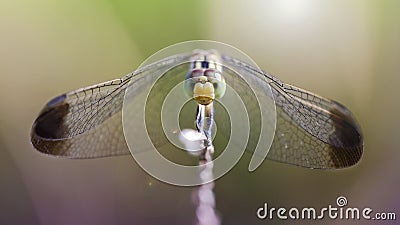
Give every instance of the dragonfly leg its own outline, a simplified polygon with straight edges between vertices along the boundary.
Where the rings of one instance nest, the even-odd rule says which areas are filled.
[[[212,144],[213,125],[214,113],[213,103],[211,103],[205,106],[205,116],[204,133],[206,137],[206,139],[208,143],[206,146],[211,146]]]
[[[197,130],[205,136],[203,144],[204,144],[204,149],[202,155],[201,153],[201,158],[209,156],[214,152],[214,149],[212,143],[213,125],[214,111],[213,107],[213,103],[209,103],[211,104],[205,105],[198,104],[196,119],[196,126]]]
[[[196,122],[195,120],[197,130],[199,133],[203,133],[204,129],[204,128],[205,106],[200,104],[198,104],[196,116]]]

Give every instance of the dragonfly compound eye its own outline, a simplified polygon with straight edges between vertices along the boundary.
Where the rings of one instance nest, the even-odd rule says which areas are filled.
[[[226,83],[223,77],[220,77],[220,79],[212,79],[212,81],[214,88],[215,98],[222,98],[224,95],[226,91]]]

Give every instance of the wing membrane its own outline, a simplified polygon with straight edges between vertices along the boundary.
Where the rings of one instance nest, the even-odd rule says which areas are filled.
[[[238,71],[260,77],[260,82],[271,85],[273,98],[274,98],[277,110],[277,122],[275,136],[267,157],[272,160],[312,168],[340,168],[353,165],[358,162],[361,157],[363,148],[363,142],[361,132],[357,123],[351,114],[349,110],[339,103],[319,96],[291,85],[285,84],[275,77],[260,70],[234,59],[224,56],[224,61]]]
[[[260,70],[235,59],[223,56],[224,63],[246,76],[254,76],[266,85],[270,85],[272,90],[272,96],[268,96],[275,100],[277,111],[277,122],[275,136],[267,158],[277,161],[312,168],[340,168],[350,166],[358,162],[361,157],[363,149],[363,142],[360,128],[348,109],[336,102],[322,97],[294,86],[283,83],[277,78]],[[81,89],[58,96],[49,102],[40,113],[32,128],[31,135],[32,143],[39,151],[54,155],[72,158],[92,158],[126,154],[130,154],[125,142],[122,127],[122,117],[121,112],[125,91],[131,81],[142,79],[156,70],[164,68],[174,63],[181,62],[188,59],[189,55],[181,56],[173,56],[149,65],[122,78]],[[257,142],[251,139],[259,136],[259,128],[255,124],[259,123],[253,121],[254,128],[251,132],[251,138],[248,144],[248,149],[253,149]],[[258,118],[260,113],[256,110],[250,110],[250,118]],[[248,107],[255,108],[255,104],[250,102]],[[242,91],[244,97],[246,91],[244,87]]]
[[[121,112],[124,98],[125,91],[131,81],[134,82],[141,79],[146,79],[146,75],[150,74],[156,70],[167,67],[178,62],[188,60],[189,56],[187,53],[166,58],[162,60],[144,67],[127,75],[122,78],[87,87],[58,96],[48,102],[39,114],[33,125],[31,132],[31,141],[35,148],[42,152],[55,155],[73,158],[89,158],[100,157],[124,154],[130,154],[123,137],[122,122],[122,116]]]

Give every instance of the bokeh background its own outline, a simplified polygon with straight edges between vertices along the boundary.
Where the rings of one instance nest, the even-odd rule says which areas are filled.
[[[339,101],[350,108],[361,125],[365,140],[365,152],[361,162],[354,167],[337,171],[310,170],[266,160],[256,172],[248,173],[249,154],[227,175],[217,181],[215,189],[218,211],[224,224],[319,224],[323,221],[261,221],[256,218],[256,209],[265,202],[274,207],[323,207],[335,203],[337,196],[346,195],[350,207],[370,207],[377,212],[396,212],[400,217],[400,162],[400,109],[398,96],[400,79],[400,2],[395,0],[372,1],[318,0],[198,1],[171,0],[163,1],[60,0],[12,1],[0,0],[0,224],[86,225],[91,224],[194,224],[195,216],[192,200],[193,188],[174,187],[154,180],[138,167],[131,157],[118,157],[90,160],[72,160],[53,158],[36,152],[29,142],[30,127],[41,108],[51,98],[61,93],[122,76],[132,71],[147,57],[158,50],[171,44],[191,39],[209,39],[228,43],[244,51],[256,61],[260,67],[287,82]],[[324,219],[325,224],[398,224],[399,217],[396,221],[353,221]]]

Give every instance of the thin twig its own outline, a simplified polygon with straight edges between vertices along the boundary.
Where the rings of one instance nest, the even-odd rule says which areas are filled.
[[[215,184],[213,180],[213,166],[213,162],[212,157],[214,150],[212,145],[206,148],[201,155],[199,162],[200,168],[200,178],[203,184],[199,188],[195,190],[196,200],[195,202],[196,206],[196,225],[217,225],[222,224],[218,215],[215,208],[216,206],[215,193],[214,195],[213,189]],[[208,183],[203,183],[211,179],[212,181]]]

